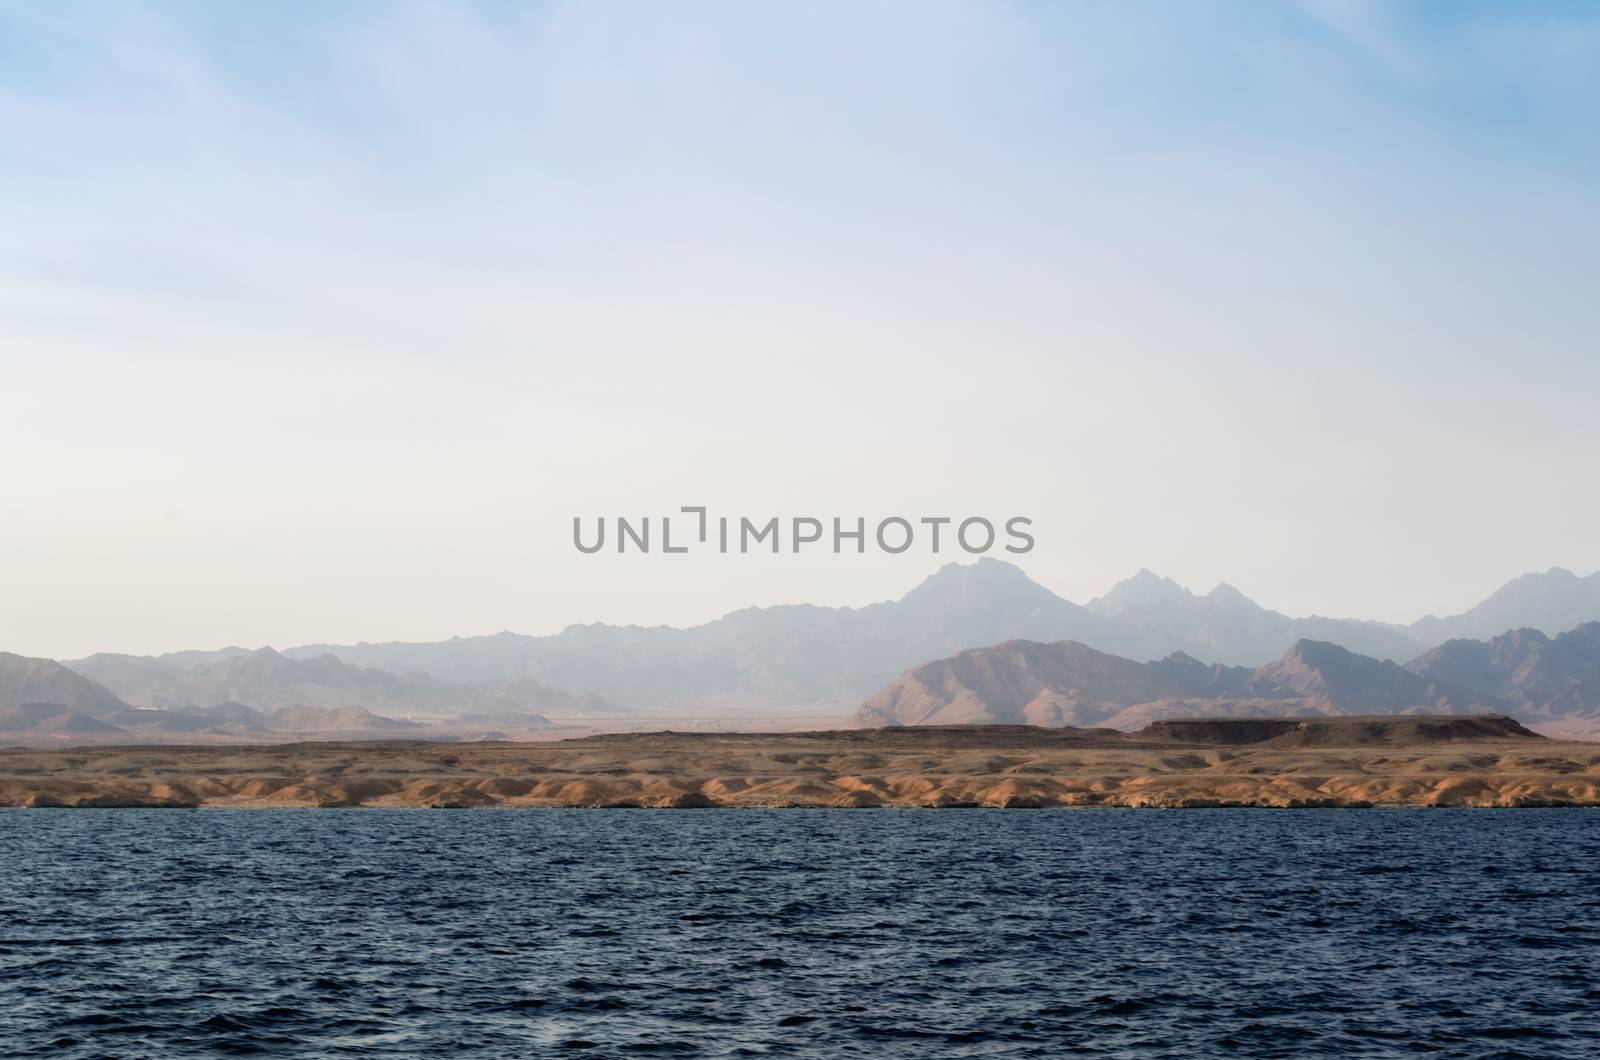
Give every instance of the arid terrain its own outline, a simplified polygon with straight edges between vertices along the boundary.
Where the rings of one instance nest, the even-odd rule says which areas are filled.
[[[1163,721],[1131,734],[1108,730],[1011,726],[915,727],[782,734],[636,733],[539,743],[442,744],[421,742],[308,743],[227,747],[117,746],[66,750],[0,749],[0,805],[20,807],[492,807],[1204,807],[1507,806],[1600,805],[1600,743],[1548,740],[1501,716],[1375,716],[1351,718],[1275,718]]]

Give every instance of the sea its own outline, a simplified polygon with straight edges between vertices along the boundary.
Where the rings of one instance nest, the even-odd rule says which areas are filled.
[[[1600,811],[1590,810],[84,810],[0,810],[0,1056],[15,1057],[863,1057],[1550,1057],[1600,1057]]]

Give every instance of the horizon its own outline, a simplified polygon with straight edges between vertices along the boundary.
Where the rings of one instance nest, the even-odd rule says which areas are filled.
[[[11,397],[0,435],[10,459],[0,507],[1,647],[51,657],[205,644],[433,640],[473,629],[551,630],[609,619],[685,627],[758,602],[858,606],[902,593],[931,555],[584,556],[570,546],[571,519],[661,514],[691,503],[731,512],[880,518],[895,512],[1033,519],[1027,572],[1065,598],[1082,602],[1142,566],[1196,587],[1226,581],[1273,610],[1393,622],[1461,611],[1527,570],[1600,568],[1600,496],[1594,490],[1600,362],[1588,355],[1600,310],[1581,282],[1600,237],[1600,155],[1590,100],[1600,91],[1600,11],[1565,4],[1036,6],[1002,3],[641,7],[570,4],[406,6],[286,3],[227,13],[202,3],[42,5],[0,1],[0,227],[0,361]]]

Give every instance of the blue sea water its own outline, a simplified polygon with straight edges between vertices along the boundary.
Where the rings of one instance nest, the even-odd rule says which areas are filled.
[[[967,1057],[1600,1057],[1600,811],[1456,811],[751,811],[60,810],[0,812],[0,1055],[14,1057],[362,1056],[366,1057],[671,1056]]]

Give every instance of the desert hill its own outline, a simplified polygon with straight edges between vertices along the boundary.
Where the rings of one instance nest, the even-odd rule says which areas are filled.
[[[1512,704],[1518,715],[1542,724],[1546,731],[1580,733],[1600,730],[1600,622],[1589,622],[1552,638],[1537,629],[1518,629],[1484,641],[1457,639],[1443,644],[1407,664],[1407,669],[1423,677],[1454,682],[1493,692]]]
[[[90,716],[125,710],[129,706],[108,689],[53,660],[27,657],[0,651],[0,711],[36,704],[51,704]]]
[[[912,669],[861,707],[855,722],[865,725],[890,724],[924,725],[1021,724],[1053,727],[1099,725],[1124,707],[1187,696],[1201,696],[1243,688],[1251,672],[1240,668],[1212,668],[1179,654],[1156,663],[1140,663],[1098,651],[1072,641],[1049,644],[1018,640],[971,650]]]
[[[1070,642],[1051,644],[1013,642],[968,651],[912,669],[861,706],[853,721],[859,725],[997,724],[1096,725],[1132,730],[1166,717],[1330,714],[1503,711],[1508,705],[1497,696],[1445,682],[1428,680],[1391,662],[1371,659],[1331,644],[1301,640],[1278,661],[1258,669],[1206,666],[1180,653],[1150,664],[1123,659]]]
[[[1373,659],[1325,642],[1303,641],[1291,648],[1280,660],[1258,669],[1251,678],[1250,691],[1265,696],[1291,693],[1318,705],[1327,714],[1407,713],[1426,708],[1441,713],[1460,713],[1467,710],[1500,709],[1508,706],[1488,691],[1442,680],[1428,680],[1391,661]]]
[[[48,751],[0,748],[0,806],[657,807],[1131,807],[1600,806],[1600,745],[1546,740],[1501,717],[1414,717],[1204,720],[1152,726],[1141,732],[1010,726],[917,727],[778,734],[637,733],[543,743],[431,744],[407,741],[230,747],[111,747]]]

